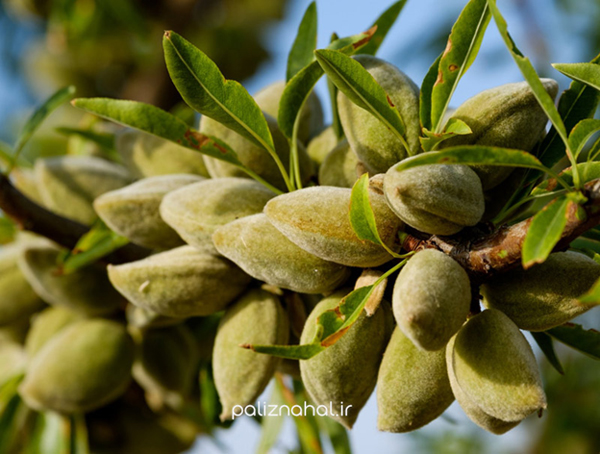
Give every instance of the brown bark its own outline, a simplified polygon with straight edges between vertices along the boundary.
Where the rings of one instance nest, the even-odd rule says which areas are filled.
[[[18,224],[20,228],[43,236],[68,249],[73,249],[81,236],[89,231],[89,227],[51,212],[40,206],[28,198],[15,188],[6,175],[0,175],[0,209]],[[124,263],[140,259],[149,255],[151,251],[147,249],[130,243],[106,256],[102,260],[108,263]]]
[[[417,232],[409,232],[403,239],[403,249],[407,251],[415,251],[427,248],[435,248],[451,256],[465,268],[474,282],[482,283],[494,275],[512,269],[520,264],[522,245],[531,223],[531,218],[510,226],[504,226],[489,234],[481,234],[474,237],[465,236],[458,238],[441,237],[433,235],[424,236]],[[570,204],[567,213],[567,224],[560,241],[555,247],[555,251],[565,250],[573,240],[586,231],[600,224],[600,178],[589,182],[585,185],[582,192],[588,199],[580,211],[575,203]]]

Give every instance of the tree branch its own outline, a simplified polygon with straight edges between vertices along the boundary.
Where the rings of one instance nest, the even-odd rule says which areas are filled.
[[[73,249],[82,235],[89,231],[89,227],[58,215],[40,206],[28,198],[15,188],[6,175],[0,175],[0,209],[18,224],[20,228],[43,236],[68,249]],[[150,250],[134,244],[130,243],[106,256],[102,260],[109,263],[124,263],[141,259],[151,254]]]
[[[495,274],[501,273],[520,265],[522,246],[531,222],[530,218],[510,226],[504,226],[492,233],[477,236],[465,235],[454,238],[431,235],[424,236],[418,232],[411,231],[404,237],[402,246],[405,251],[415,251],[427,248],[435,248],[451,256],[463,266],[474,282],[483,283]],[[559,242],[553,250],[558,251],[567,249],[570,243],[584,232],[600,224],[600,179],[587,182],[582,191],[588,200],[579,210],[577,204],[571,202],[568,208],[566,227]]]

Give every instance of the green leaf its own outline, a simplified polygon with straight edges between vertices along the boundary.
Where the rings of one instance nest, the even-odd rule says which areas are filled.
[[[357,61],[340,52],[331,50],[318,50],[315,52],[317,60],[332,82],[355,104],[371,113],[388,127],[404,145],[410,154],[410,150],[404,138],[405,126],[400,114],[387,94],[368,71]]]
[[[584,162],[577,165],[578,172],[582,184],[584,184],[600,178],[600,162]],[[556,189],[556,181],[553,179],[549,180],[544,180],[532,190],[531,194],[536,195],[557,190]],[[560,175],[564,182],[569,185],[573,185],[572,169],[570,168],[564,170]]]
[[[0,216],[0,245],[9,243],[14,240],[17,232],[17,227],[15,223],[11,219],[7,217],[2,213]]]
[[[581,304],[588,305],[600,305],[600,279],[595,282],[593,286],[585,294],[578,298],[578,300]],[[596,242],[599,239],[595,238]]]
[[[363,174],[356,182],[352,189],[349,214],[350,221],[353,229],[360,240],[367,240],[379,245],[386,247],[378,232],[375,217],[369,199],[369,179],[368,174]]]
[[[459,146],[447,148],[442,151],[437,151],[424,153],[405,159],[398,165],[397,170],[400,171],[423,165],[438,164],[464,164],[468,165],[485,164],[492,164],[498,166],[521,167],[538,169],[550,172],[550,170],[545,168],[535,156],[521,150],[473,145],[475,146]]]
[[[270,416],[263,418],[261,426],[262,425],[261,435],[258,446],[256,450],[256,454],[266,454],[270,453],[279,437],[285,418],[285,414],[282,415],[279,411],[276,416]],[[271,408],[270,405],[276,405],[279,407],[286,404],[281,393],[281,388],[276,381],[276,386],[274,386],[269,400],[267,408]]]
[[[570,148],[575,158],[577,158],[591,137],[595,135],[600,129],[600,120],[594,119],[583,119],[572,129],[568,139]]]
[[[432,94],[434,86],[438,76],[439,66],[443,54],[441,54],[434,62],[429,69],[421,85],[420,96],[420,102],[419,106],[421,127],[428,130],[432,129],[431,115],[432,107]]]
[[[531,332],[532,336],[542,351],[549,362],[555,369],[559,374],[564,375],[564,370],[556,354],[554,347],[552,338],[544,332]]]
[[[200,113],[221,123],[267,151],[276,163],[289,191],[295,189],[282,162],[275,150],[272,136],[265,117],[256,102],[242,85],[235,81],[226,79],[212,60],[197,48],[177,34],[171,31],[167,31],[164,36],[163,43],[166,64],[172,81],[186,103]]]
[[[319,417],[318,421],[321,426],[323,431],[328,435],[335,454],[352,454],[352,451],[347,430],[340,424],[334,420],[328,417]]]
[[[78,98],[71,103],[77,107],[104,118],[154,135],[178,144],[182,146],[234,165],[276,193],[281,194],[280,190],[271,185],[254,172],[244,166],[239,160],[236,153],[225,143],[218,139],[205,135],[194,129],[189,127],[186,123],[175,116],[157,107],[141,102],[103,98]]]
[[[73,414],[71,418],[72,435],[71,454],[89,454],[90,452],[89,448],[87,426],[86,427],[85,416],[82,414]]]
[[[47,453],[66,454],[71,452],[71,428],[69,419],[50,411],[36,414],[35,423],[32,436],[28,441],[26,454],[43,454]]]
[[[360,54],[375,55],[387,35],[389,31],[396,21],[399,15],[406,3],[406,0],[400,0],[391,5],[388,9],[385,10],[373,24],[373,26],[377,26],[377,30],[370,41],[360,50]]]
[[[471,128],[461,120],[457,118],[451,118],[446,125],[445,130],[441,133],[434,133],[423,127],[423,132],[424,136],[419,138],[424,151],[431,151],[435,149],[438,144],[457,135],[467,135],[472,133]]]
[[[557,132],[566,146],[568,146],[567,134],[565,126],[552,98],[545,89],[535,69],[528,58],[523,55],[516,46],[508,31],[507,25],[498,8],[495,0],[486,0],[489,6],[499,31],[508,49],[524,77],[530,86],[536,98],[546,114],[549,118]]]
[[[22,129],[14,147],[15,152],[14,153],[15,158],[19,157],[20,152],[31,137],[44,120],[57,108],[65,102],[71,99],[75,92],[75,86],[68,86],[57,91],[40,106],[36,110],[29,118]]]
[[[600,65],[593,63],[573,63],[569,64],[552,64],[553,67],[559,71],[572,79],[592,87],[597,90],[600,90]]]
[[[593,117],[600,100],[600,92],[586,85],[573,80],[568,90],[564,91],[559,99],[558,106],[558,110],[567,130],[572,130],[580,120]],[[539,149],[538,155],[542,163],[548,167],[554,166],[565,154],[565,145],[557,131],[553,126],[544,139]],[[600,54],[591,61],[595,64],[600,63]]]
[[[280,101],[278,113],[278,124],[282,132],[288,139],[292,138],[294,126],[298,116],[309,95],[318,81],[325,73],[317,61],[314,61],[297,73],[286,85]],[[337,50],[345,54],[350,55],[354,54],[363,46],[367,44],[375,32],[375,28],[368,31],[349,37],[339,39],[332,42],[327,48]]]
[[[482,40],[491,17],[486,0],[471,0],[464,8],[452,29],[446,49],[442,55],[438,68],[437,79],[432,89],[431,102],[431,128],[433,132],[440,133],[443,127],[442,121],[447,108],[460,79],[464,75],[475,59],[481,45]]]
[[[64,274],[68,274],[93,263],[105,256],[129,243],[128,239],[114,232],[100,220],[97,220],[89,231],[81,237],[72,251],[67,251],[65,255],[59,256],[59,266]]]
[[[288,56],[286,76],[286,81],[288,81],[303,68],[309,64],[314,60],[314,53],[317,43],[317,11],[316,4],[313,0],[308,6],[300,24],[295,40]]]
[[[55,130],[62,135],[74,135],[96,144],[106,151],[115,151],[115,138],[114,134],[92,131],[94,130],[89,129],[66,127],[60,127]]]
[[[600,332],[594,329],[584,330],[582,326],[572,323],[568,323],[549,330],[546,332],[559,341],[595,359],[600,359]]]
[[[337,98],[338,90],[334,83],[327,77],[327,84],[330,101],[331,105],[332,115],[332,127],[336,137],[340,140],[344,137],[344,133],[343,129],[339,115]],[[333,33],[329,42],[333,42],[339,38],[337,34]]]
[[[546,259],[560,239],[567,222],[567,211],[570,202],[569,198],[564,196],[557,199],[547,206],[533,217],[522,247],[522,264],[525,269],[542,262]]]

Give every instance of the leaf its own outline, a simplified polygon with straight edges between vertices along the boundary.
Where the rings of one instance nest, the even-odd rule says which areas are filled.
[[[71,450],[71,454],[89,454],[90,452],[89,448],[87,426],[86,427],[85,416],[82,414],[75,414],[71,416],[72,438]]]
[[[40,106],[36,110],[29,118],[23,127],[14,147],[15,152],[13,156],[18,157],[21,150],[43,121],[57,108],[62,104],[72,98],[75,92],[75,86],[68,86],[57,91]]]
[[[13,241],[15,237],[17,232],[17,228],[15,224],[11,219],[7,217],[2,213],[0,216],[0,245],[9,243]]]
[[[431,130],[436,133],[441,132],[444,114],[461,77],[465,74],[475,59],[481,45],[482,40],[491,17],[486,0],[471,0],[465,7],[454,25],[448,40],[447,46],[439,62],[437,78],[432,90],[431,99]]]
[[[586,85],[573,80],[568,90],[564,91],[559,99],[558,110],[567,130],[571,130],[580,120],[593,117],[600,100],[600,92]],[[565,150],[565,146],[556,129],[553,126],[544,139],[539,149],[538,155],[542,163],[548,167],[552,167],[564,156]],[[595,64],[600,63],[600,54],[591,61]]]
[[[115,138],[114,134],[98,132],[88,129],[65,127],[60,127],[55,130],[62,135],[75,135],[98,145],[106,151],[115,151]]]
[[[473,145],[475,146],[459,146],[446,148],[442,151],[437,151],[424,153],[405,159],[398,164],[397,169],[399,171],[423,165],[438,164],[464,164],[468,165],[483,164],[492,164],[498,166],[521,167],[538,169],[548,171],[535,156],[521,150]]]
[[[375,55],[389,31],[396,21],[399,15],[406,3],[406,0],[400,0],[391,5],[388,9],[385,10],[373,24],[373,26],[377,26],[377,30],[370,41],[360,50],[359,54]]]
[[[549,362],[559,374],[564,375],[564,370],[556,354],[554,347],[552,338],[544,332],[531,332],[532,336],[542,351]]]
[[[314,53],[317,43],[317,10],[315,0],[309,4],[301,21],[295,40],[288,56],[286,76],[286,81],[288,81],[303,68],[309,64],[314,60]]]
[[[370,241],[383,247],[391,255],[395,257],[400,256],[390,249],[382,240],[378,232],[376,221],[369,197],[369,179],[368,174],[363,174],[356,182],[352,188],[349,215],[351,225],[358,238],[362,240]]]
[[[441,54],[434,62],[429,69],[421,85],[420,96],[420,102],[419,106],[421,127],[428,130],[432,129],[431,115],[432,103],[432,91],[438,76],[439,64],[443,54]]]
[[[545,89],[529,59],[523,56],[523,55],[516,46],[508,31],[507,25],[498,8],[495,0],[487,0],[490,9],[498,29],[508,49],[524,77],[530,86],[534,95],[542,108],[552,123],[558,134],[566,146],[568,146],[567,134],[565,126],[552,98]]]
[[[594,136],[600,129],[600,120],[594,119],[584,119],[579,122],[572,130],[568,137],[569,147],[575,158],[577,158],[585,146],[590,138]]]
[[[168,30],[163,37],[163,45],[166,64],[172,81],[186,103],[200,113],[221,123],[267,151],[276,163],[289,191],[295,189],[282,162],[275,150],[273,139],[266,120],[259,106],[242,85],[235,81],[225,79],[215,63],[201,51],[176,33]]]
[[[600,332],[593,329],[588,330],[584,330],[582,326],[572,323],[568,323],[561,326],[545,331],[550,335],[559,341],[595,359],[600,359]]]
[[[285,419],[285,415],[282,415],[280,411],[275,417],[273,415],[263,418],[261,426],[262,426],[261,435],[258,446],[256,450],[256,454],[266,454],[270,453],[276,442],[279,437]],[[276,405],[280,407],[285,404],[281,391],[281,388],[276,380],[276,386],[274,386],[268,404],[267,408],[271,408],[270,405]]]
[[[322,430],[328,435],[335,454],[352,454],[352,450],[351,448],[347,430],[340,424],[334,420],[328,417],[319,417],[318,421],[322,427]]]
[[[557,199],[547,206],[533,217],[523,244],[522,251],[522,264],[525,269],[529,268],[537,263],[542,263],[546,259],[560,239],[563,231],[566,225],[567,217],[567,212],[570,200],[564,196]]]
[[[425,128],[423,130],[424,137],[420,137],[420,141],[422,146],[425,151],[431,151],[435,149],[438,144],[457,135],[467,135],[472,133],[471,128],[461,120],[457,118],[451,118],[448,122],[443,132],[437,133],[432,132]]]
[[[593,286],[583,295],[578,298],[579,303],[586,305],[600,305],[600,279],[595,282]],[[596,240],[597,242],[597,237]]]
[[[64,255],[59,256],[59,266],[64,274],[69,274],[83,267],[94,263],[105,256],[129,243],[128,239],[114,232],[101,220],[97,220],[90,230],[80,238],[73,250],[68,252]]]
[[[597,90],[600,90],[600,65],[593,63],[582,63],[560,64],[551,64],[556,69],[572,79],[589,86]]]
[[[331,50],[318,50],[315,52],[317,60],[330,79],[353,103],[369,112],[385,124],[398,139],[402,141],[409,154],[411,152],[404,139],[405,127],[400,114],[387,94],[368,71],[357,61],[340,52]]]
[[[317,60],[313,62],[301,70],[287,83],[280,100],[278,115],[278,124],[281,131],[288,139],[292,139],[294,125],[299,114],[310,93],[319,79],[323,76],[324,72]],[[337,50],[348,55],[352,55],[369,42],[376,30],[373,28],[365,32],[346,38],[342,38],[332,42],[327,48]]]
[[[69,419],[53,412],[48,412],[37,413],[32,436],[28,441],[26,454],[43,454],[47,453],[66,454],[71,452],[71,429]]]
[[[236,153],[223,141],[203,134],[193,129],[188,127],[186,123],[175,116],[157,107],[147,104],[134,101],[118,100],[106,98],[79,98],[71,102],[74,106],[107,119],[154,135],[178,144],[182,146],[234,165],[262,184],[278,194],[283,192],[270,184],[254,172],[244,166],[239,160]]]

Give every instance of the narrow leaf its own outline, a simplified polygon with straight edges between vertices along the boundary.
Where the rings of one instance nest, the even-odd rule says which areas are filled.
[[[309,5],[301,21],[295,40],[288,56],[286,76],[286,81],[288,81],[302,69],[314,60],[314,53],[317,43],[317,13],[316,4],[313,0]]]
[[[90,452],[88,440],[88,435],[87,428],[85,420],[85,416],[82,414],[75,414],[71,416],[72,438],[71,454],[89,454]]]
[[[522,264],[525,269],[542,262],[546,259],[560,239],[563,231],[566,225],[567,217],[567,212],[570,201],[568,198],[563,196],[553,202],[535,215],[532,220],[522,247]]]
[[[0,245],[9,243],[13,241],[16,235],[18,230],[16,225],[11,219],[7,217],[3,214],[0,214]]]
[[[432,89],[431,114],[431,129],[438,134],[444,128],[442,123],[444,114],[461,77],[464,75],[475,59],[481,45],[482,40],[491,17],[486,0],[471,0],[465,7],[453,27],[445,50],[439,63],[437,79]]]
[[[581,296],[578,300],[581,304],[588,305],[596,305],[600,304],[600,279],[595,282],[593,286],[585,294]],[[596,237],[594,241],[599,241]]]
[[[226,80],[214,62],[200,50],[174,32],[166,31],[163,40],[163,44],[167,68],[173,82],[185,101],[198,112],[223,124],[254,143],[275,154],[273,140],[265,118],[255,101],[242,85],[235,81]]]
[[[369,198],[369,181],[368,174],[363,174],[355,184],[352,189],[349,216],[352,227],[359,239],[363,240],[367,240],[380,245],[385,246],[377,230],[376,222]]]
[[[102,98],[80,98],[73,101],[74,106],[129,127],[141,130],[220,160],[222,160],[243,168],[235,152],[221,141],[202,134],[194,129],[188,127],[186,123],[173,115],[157,107],[140,102]]]
[[[277,416],[271,416],[263,418],[262,425],[261,435],[258,446],[256,450],[256,454],[267,454],[271,452],[279,436],[285,420],[285,414],[278,413]],[[280,406],[285,404],[281,391],[281,387],[276,384],[273,388],[273,390],[268,403],[270,409],[270,405],[275,405]]]
[[[318,62],[331,80],[353,103],[369,112],[382,122],[404,143],[405,126],[398,111],[387,94],[368,71],[357,61],[338,51],[326,50],[317,50],[315,54]],[[408,152],[410,148],[405,145]]]
[[[72,251],[68,251],[65,255],[60,257],[60,261],[59,266],[64,274],[69,274],[83,267],[94,263],[105,256],[129,243],[128,239],[114,232],[99,219],[86,234],[81,237]]]
[[[362,54],[375,55],[389,31],[396,21],[399,15],[406,3],[406,0],[400,0],[391,5],[388,9],[384,11],[374,23],[373,26],[377,26],[377,30],[372,39],[361,49],[359,53]]]
[[[282,132],[288,139],[292,139],[294,125],[299,114],[310,93],[320,78],[323,76],[324,72],[318,62],[314,61],[297,73],[286,85],[280,101],[278,113],[278,124]],[[343,53],[348,55],[352,55],[369,42],[376,30],[373,28],[365,32],[350,37],[342,38],[332,42],[326,49],[338,50]]]
[[[41,124],[47,117],[53,111],[65,102],[71,99],[75,92],[75,86],[69,86],[59,90],[44,102],[29,118],[22,129],[14,147],[15,152],[15,156],[18,156],[23,147]]]
[[[516,46],[508,31],[507,24],[496,4],[496,0],[487,0],[489,6],[499,31],[508,49],[524,77],[530,86],[534,95],[546,114],[549,118],[565,145],[568,145],[566,129],[561,117],[551,97],[545,89],[529,59],[524,56]]]
[[[327,83],[328,91],[330,99],[332,114],[332,127],[336,137],[340,140],[344,137],[344,133],[339,114],[338,107],[337,96],[338,98],[338,90],[334,83],[327,77]],[[330,42],[333,42],[339,38],[337,34],[333,32]]]
[[[583,119],[572,130],[568,139],[570,148],[575,158],[577,158],[585,146],[590,138],[594,136],[600,129],[600,120],[594,119]]]
[[[593,117],[600,100],[600,92],[588,86],[577,81],[573,81],[568,89],[563,92],[559,99],[558,106],[558,110],[567,130],[572,130],[579,121],[584,119]],[[557,131],[553,126],[544,139],[539,149],[538,155],[543,164],[549,167],[554,166],[565,154],[565,145]],[[600,63],[600,54],[590,62],[596,64]]]
[[[593,63],[573,63],[571,64],[552,64],[553,67],[570,78],[592,87],[597,90],[600,90],[600,65]]]
[[[441,54],[434,62],[429,69],[421,85],[420,96],[420,102],[419,106],[421,127],[428,130],[432,129],[431,115],[432,107],[432,94],[434,86],[438,76],[440,62],[443,54]]]
[[[398,165],[397,170],[400,171],[423,165],[436,164],[464,164],[468,165],[483,164],[490,164],[498,166],[521,167],[538,169],[548,171],[539,161],[536,157],[524,151],[520,150],[504,148],[480,146],[456,146],[439,151],[424,153],[405,159]]]
[[[334,420],[328,417],[319,417],[318,420],[322,427],[324,432],[328,435],[335,454],[352,454],[352,451],[347,430],[340,424]]]
[[[546,332],[559,341],[595,359],[600,359],[600,332],[594,329],[586,330],[580,325],[568,323],[549,330]]]
[[[532,336],[542,351],[549,362],[555,369],[559,374],[564,375],[564,370],[556,354],[554,347],[552,338],[544,332],[531,332]]]
[[[60,127],[55,130],[64,135],[74,135],[96,144],[107,151],[114,151],[115,147],[115,138],[114,134],[98,132],[88,129],[65,127]]]
[[[423,127],[423,137],[420,137],[420,141],[422,146],[425,151],[433,151],[441,142],[458,135],[467,135],[472,133],[471,128],[461,120],[457,118],[451,118],[446,125],[444,131],[440,133],[434,133]]]

